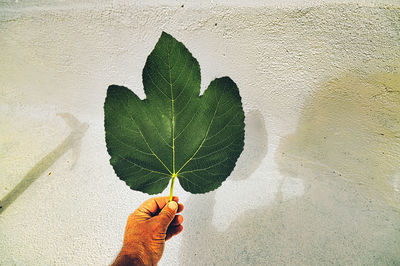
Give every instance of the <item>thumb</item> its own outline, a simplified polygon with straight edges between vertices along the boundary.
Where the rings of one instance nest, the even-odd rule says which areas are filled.
[[[171,201],[163,208],[157,217],[158,222],[159,222],[161,227],[166,230],[174,218],[176,213],[177,213],[178,205],[175,201]]]

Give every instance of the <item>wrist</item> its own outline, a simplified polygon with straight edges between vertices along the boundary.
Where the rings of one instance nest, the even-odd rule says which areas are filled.
[[[113,262],[113,266],[124,266],[133,265],[137,266],[150,265],[144,261],[142,256],[139,254],[135,252],[130,251],[123,248],[118,255],[114,263]]]

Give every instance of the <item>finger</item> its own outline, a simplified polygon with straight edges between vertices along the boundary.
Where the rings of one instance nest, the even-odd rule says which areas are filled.
[[[183,212],[181,211],[184,209],[184,205],[182,203],[178,203],[178,209],[177,213]]]
[[[166,240],[168,240],[172,237],[179,234],[183,230],[183,226],[181,225],[177,226],[171,227],[167,230],[166,236]]]
[[[184,220],[182,215],[176,215],[170,224],[170,228],[172,226],[176,226],[181,224],[183,221]]]
[[[172,201],[165,205],[164,207],[158,215],[152,218],[160,224],[160,226],[164,232],[166,232],[168,227],[174,218],[176,213],[177,213],[178,208],[178,204],[174,201]]]
[[[157,197],[153,198],[153,199],[157,205],[160,211],[161,210],[162,210],[169,201],[170,203],[169,197],[167,196],[163,197]],[[172,201],[176,201],[174,202],[178,203],[179,199],[177,196],[173,196]]]
[[[169,197],[167,196],[165,197],[157,197],[151,198],[142,203],[138,209],[139,212],[143,212],[150,216],[154,216],[158,214],[164,207],[169,201]],[[179,200],[179,198],[175,196],[173,197],[173,201],[178,202]]]

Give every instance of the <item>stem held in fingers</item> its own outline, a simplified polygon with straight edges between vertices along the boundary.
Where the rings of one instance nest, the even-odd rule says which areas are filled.
[[[172,201],[173,195],[173,190],[175,178],[177,177],[177,175],[175,172],[172,176],[172,178],[170,190],[170,194],[169,201]]]

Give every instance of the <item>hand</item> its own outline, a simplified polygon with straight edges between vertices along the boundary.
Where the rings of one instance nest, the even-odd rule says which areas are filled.
[[[113,265],[156,265],[161,258],[164,249],[165,241],[178,234],[183,230],[182,222],[184,217],[175,214],[183,211],[183,206],[180,202],[178,205],[178,197],[173,197],[173,201],[169,202],[169,197],[159,197],[157,198],[152,198],[146,201],[128,217],[127,226],[126,224],[123,246]]]

